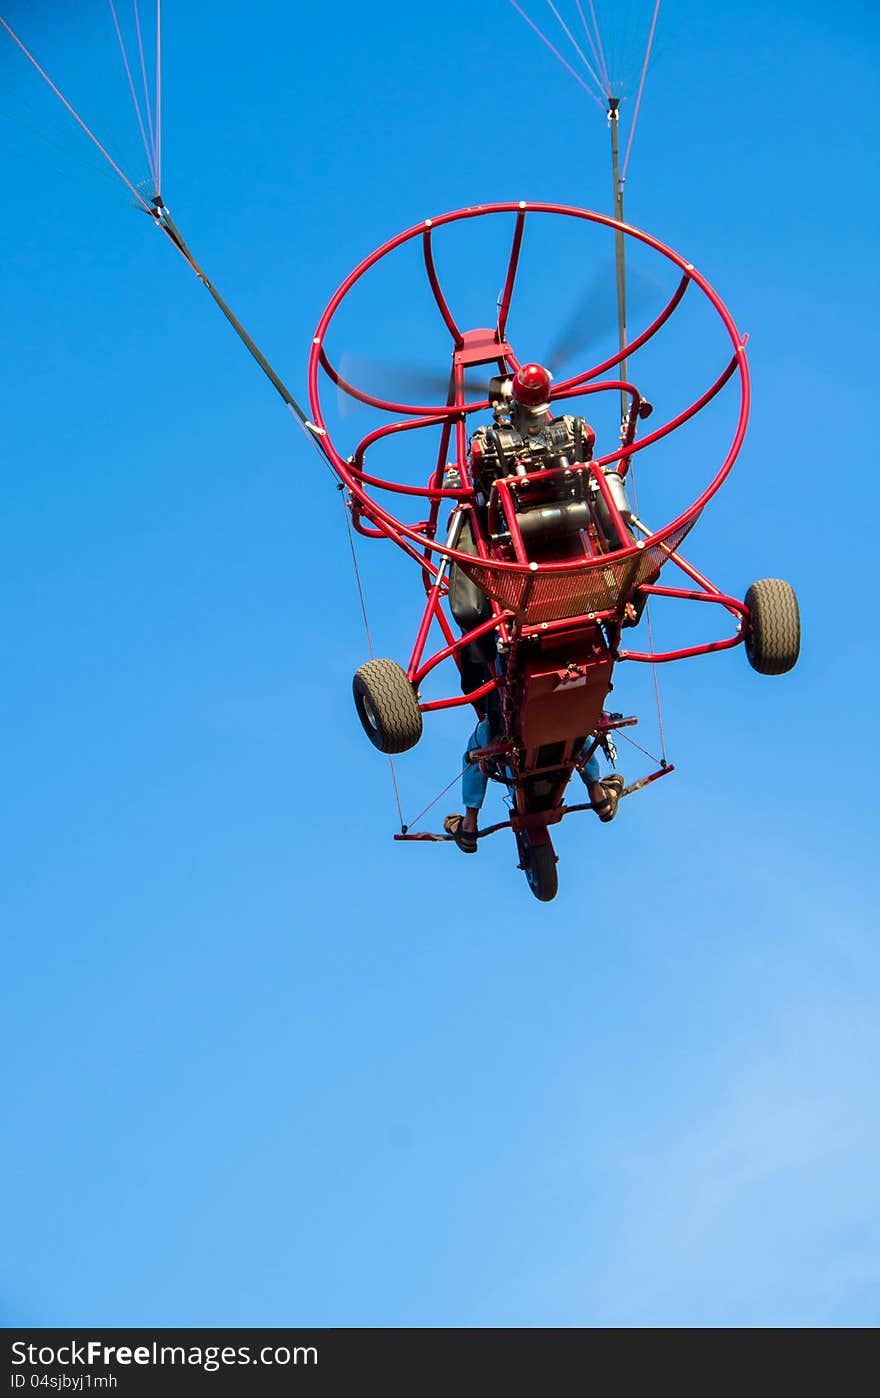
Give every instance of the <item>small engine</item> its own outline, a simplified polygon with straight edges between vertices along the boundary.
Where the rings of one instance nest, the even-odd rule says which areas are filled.
[[[512,481],[519,532],[530,547],[587,530],[600,552],[614,551],[631,543],[631,513],[621,473],[604,466],[603,473],[622,518],[625,533],[621,534],[603,498],[597,479],[582,467],[593,459],[595,433],[583,417],[568,415],[552,418],[549,409],[549,374],[538,365],[528,365],[513,378],[499,377],[490,381],[489,396],[493,405],[494,423],[477,428],[470,441],[470,465],[478,507],[485,508],[496,479],[532,476],[519,487]],[[546,471],[546,483],[540,477]]]
[[[524,430],[496,412],[496,424],[476,429],[470,444],[471,463],[476,485],[487,491],[495,479],[503,476],[528,474],[532,472],[583,463],[591,459],[596,435],[583,418],[566,415],[550,420],[545,413],[543,419],[523,424]]]

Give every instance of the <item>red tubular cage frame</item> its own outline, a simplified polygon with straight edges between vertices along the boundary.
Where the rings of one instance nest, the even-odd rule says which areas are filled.
[[[426,220],[390,239],[361,262],[341,284],[319,319],[309,355],[308,382],[311,413],[328,458],[346,488],[355,529],[369,537],[386,537],[403,549],[420,567],[428,599],[407,674],[414,683],[485,630],[497,629],[502,640],[509,640],[509,624],[514,621],[523,629],[557,623],[569,625],[613,615],[621,597],[639,587],[655,595],[719,603],[741,621],[749,616],[743,604],[723,594],[677,553],[678,547],[731,471],[745,436],[750,404],[750,386],[744,339],[720,297],[692,263],[648,233],[601,214],[567,205],[521,201],[473,206]],[[702,494],[671,522],[632,545],[595,558],[546,563],[500,560],[462,552],[435,537],[443,501],[460,506],[472,499],[467,468],[467,416],[490,409],[489,401],[465,402],[464,366],[497,363],[503,373],[519,367],[505,336],[527,214],[573,217],[630,236],[669,260],[683,274],[675,291],[655,320],[621,350],[590,369],[552,386],[551,401],[611,390],[630,393],[631,407],[622,444],[589,465],[608,505],[609,497],[602,468],[616,462],[624,475],[632,456],[690,421],[739,373],[740,397],[736,427],[722,464]],[[377,263],[405,243],[421,237],[425,268],[434,298],[454,345],[448,402],[438,405],[403,404],[375,397],[344,381],[330,362],[323,347],[332,319],[351,288]],[[639,398],[635,387],[618,379],[596,382],[600,376],[632,356],[664,327],[692,284],[702,292],[721,320],[734,349],[730,361],[712,385],[687,408],[638,441],[634,438]],[[473,218],[513,214],[516,221],[495,330],[461,332],[443,295],[433,259],[433,230]],[[427,486],[405,485],[364,471],[368,449],[392,435],[438,425],[442,431],[436,466]],[[320,369],[339,388],[360,401],[402,419],[370,431],[347,460],[337,450],[326,427],[320,399]],[[456,637],[442,609],[446,567],[451,559],[492,599],[494,617],[475,632]],[[409,525],[398,519],[370,493],[371,489],[430,501],[428,518]],[[743,638],[740,632],[727,640],[661,654],[621,651],[618,658],[642,661],[667,661],[734,646]],[[656,586],[659,569],[672,559],[701,590]],[[453,437],[463,487],[444,489],[443,476]],[[428,631],[436,618],[447,644],[427,662],[422,662]],[[425,710],[473,701],[476,694],[424,704]]]

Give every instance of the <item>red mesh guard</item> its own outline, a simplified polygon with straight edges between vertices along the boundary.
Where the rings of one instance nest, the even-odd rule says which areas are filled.
[[[523,624],[533,624],[596,612],[611,611],[626,603],[638,586],[652,578],[669,559],[669,553],[677,549],[695,522],[693,518],[664,540],[647,546],[635,560],[626,558],[616,561],[613,555],[574,569],[554,569],[552,565],[540,565],[538,572],[495,569],[490,562],[475,558],[466,563],[459,561],[458,566],[484,592],[496,600],[501,606],[514,612]]]

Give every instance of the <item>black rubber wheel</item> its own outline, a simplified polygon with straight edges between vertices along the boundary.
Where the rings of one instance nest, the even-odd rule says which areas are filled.
[[[760,674],[777,675],[790,671],[797,662],[800,646],[800,623],[798,603],[794,590],[788,582],[780,579],[763,579],[752,584],[744,599],[750,611],[750,619],[745,638],[745,648],[750,665]]]
[[[521,861],[530,890],[539,901],[548,902],[554,899],[558,891],[558,880],[556,856],[551,842],[534,846],[525,839],[520,840],[520,849]]]
[[[373,659],[361,666],[355,674],[353,682],[354,700],[361,723],[371,742],[383,753],[394,754],[409,750],[418,742],[422,732],[422,717],[415,691],[402,668],[394,661],[387,659]]]

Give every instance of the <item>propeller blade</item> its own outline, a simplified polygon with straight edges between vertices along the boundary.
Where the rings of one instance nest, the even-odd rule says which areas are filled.
[[[451,370],[442,371],[411,364],[394,364],[345,352],[341,357],[338,370],[342,378],[355,387],[375,398],[406,404],[443,406],[447,403]],[[465,390],[467,401],[476,401],[488,395],[488,378],[474,382],[466,373]],[[364,405],[340,388],[336,391],[340,416],[349,416]]]
[[[557,335],[543,362],[556,375],[576,357],[580,357],[593,346],[617,333],[617,297],[614,259],[609,258],[607,263],[601,263],[575,303],[567,320]],[[664,289],[659,279],[633,263],[627,266],[627,319],[639,318],[648,306],[659,301]]]

